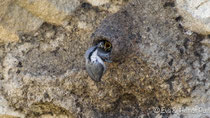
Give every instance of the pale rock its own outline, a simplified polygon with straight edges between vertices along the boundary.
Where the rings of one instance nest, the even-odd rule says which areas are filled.
[[[0,43],[8,42],[12,42],[20,40],[19,39],[18,35],[13,31],[10,31],[6,29],[2,26],[0,24]]]
[[[15,2],[8,4],[10,3],[4,2],[2,2],[6,4],[1,4],[2,6],[5,5],[5,7],[1,7],[1,11],[0,16],[1,14],[0,25],[0,42],[9,42],[18,41],[19,39],[18,33],[26,33],[37,30],[41,25],[43,22],[44,21],[34,16],[26,10],[15,4],[13,3]],[[4,11],[5,13],[1,12]]]
[[[17,4],[26,9],[36,16],[50,23],[52,23],[58,25],[65,25],[68,19],[73,13],[80,4],[81,3],[77,0],[17,0]]]
[[[202,40],[201,44],[202,42],[202,44],[207,46],[210,47],[210,39],[205,38],[207,39]]]
[[[202,34],[210,34],[210,1],[208,0],[176,0],[176,4],[179,14],[184,18],[183,23],[182,21],[184,27],[195,32]]]
[[[85,30],[91,30],[93,27],[89,24],[85,23],[87,22],[80,21],[79,23],[78,21],[78,28]]]
[[[15,31],[20,32],[26,32],[24,33],[30,32],[36,30],[40,27],[43,22],[42,20],[34,16],[26,10],[19,6],[13,3],[9,6],[7,13],[3,16],[3,18],[1,20],[0,24],[2,24],[2,26],[6,27],[6,29]]]
[[[114,13],[115,13],[120,10],[121,6],[119,5],[114,5],[110,6],[109,10],[108,8],[109,12]]]
[[[88,2],[94,6],[99,6],[103,5],[110,2],[108,1],[110,0],[87,0]]]
[[[19,39],[19,33],[28,33],[34,31],[35,31],[41,26],[44,21],[57,25],[66,25],[68,22],[68,20],[73,13],[80,4],[80,0],[5,0],[0,0],[0,43],[11,42],[18,41]]]
[[[45,37],[49,39],[53,37],[55,35],[55,31],[48,31],[47,30],[46,35]]]
[[[8,8],[12,1],[13,0],[0,0],[0,16],[3,16],[6,12]],[[1,17],[0,17],[1,20],[3,18]]]
[[[6,99],[4,99],[4,97],[0,95],[0,117],[3,118],[14,118],[18,117],[23,118],[25,117],[25,115],[14,110],[15,109],[10,108]]]
[[[73,118],[75,117],[64,115],[56,115],[46,114],[44,115],[43,115],[39,118]]]
[[[13,32],[11,32],[3,27],[3,26],[0,25],[0,43],[13,41],[17,41],[18,40],[18,36]],[[0,22],[7,11],[8,8],[12,1],[10,0],[0,0]]]

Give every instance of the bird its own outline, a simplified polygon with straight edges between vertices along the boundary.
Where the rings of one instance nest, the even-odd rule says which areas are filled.
[[[98,41],[98,43],[97,43],[93,46],[88,49],[85,54],[86,66],[86,70],[91,79],[96,82],[100,82],[102,77],[106,70],[106,66],[104,62],[113,62],[110,59],[111,52],[112,48],[112,44],[109,41],[105,40],[100,40],[102,41]]]

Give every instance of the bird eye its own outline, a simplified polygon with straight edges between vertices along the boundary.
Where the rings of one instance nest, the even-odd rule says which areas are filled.
[[[104,44],[103,43],[99,43],[98,47],[103,48],[104,46]]]

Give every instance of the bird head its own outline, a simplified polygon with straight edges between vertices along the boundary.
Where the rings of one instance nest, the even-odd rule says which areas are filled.
[[[111,52],[112,48],[112,45],[109,41],[105,40],[102,40],[98,41],[97,45],[96,43],[98,51],[98,56],[102,58],[103,60],[107,62],[111,62],[110,59]]]

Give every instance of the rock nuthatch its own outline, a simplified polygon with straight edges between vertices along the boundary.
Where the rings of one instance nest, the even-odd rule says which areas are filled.
[[[105,73],[106,67],[104,62],[111,62],[110,60],[110,56],[112,48],[112,47],[111,43],[105,40],[99,40],[97,44],[91,47],[87,50],[85,54],[86,64],[86,68],[87,72],[91,78],[93,80],[97,82],[100,82],[103,74]]]

